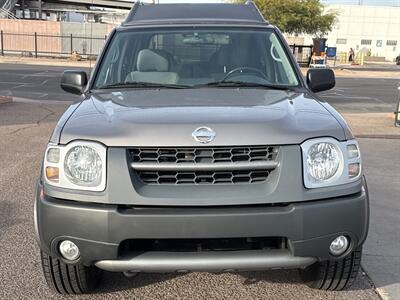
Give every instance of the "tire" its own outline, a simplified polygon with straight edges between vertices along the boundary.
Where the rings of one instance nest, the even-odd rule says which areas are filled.
[[[351,286],[356,278],[360,269],[362,252],[362,247],[360,247],[341,260],[317,262],[303,270],[299,270],[300,276],[304,283],[310,287],[315,289],[335,291],[343,290]]]
[[[79,263],[74,265],[67,264],[60,260],[52,257],[42,252],[41,253],[41,259],[44,277],[50,289],[57,293],[75,295],[84,294],[93,292],[100,282],[102,275],[102,270],[99,269],[93,266],[87,267]]]

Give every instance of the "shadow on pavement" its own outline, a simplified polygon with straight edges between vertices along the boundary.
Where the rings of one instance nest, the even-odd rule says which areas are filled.
[[[133,278],[129,278],[125,277],[122,273],[104,272],[104,274],[98,290],[97,289],[96,294],[110,293],[127,290],[140,288],[155,284],[159,282],[169,281],[170,280],[184,275],[186,274],[172,273],[166,273],[162,274],[152,273],[145,273],[139,274]]]
[[[303,285],[304,284],[299,275],[297,270],[267,270],[269,271],[252,272],[248,272],[240,274],[245,278],[244,285],[250,285],[255,284],[261,282],[275,283],[284,284],[299,284]],[[352,286],[344,291],[353,291],[366,290],[371,288],[371,286],[364,284],[360,284],[361,279],[365,277],[360,270],[356,280]]]
[[[169,281],[182,276],[184,276],[188,273],[166,273],[162,274],[152,273],[142,273],[132,278],[127,278],[121,273],[105,272],[99,288],[96,292],[96,294],[105,294],[123,291],[133,290],[157,284],[157,283]],[[267,270],[269,271],[247,272],[230,272],[227,274],[238,275],[244,279],[243,286],[249,286],[256,285],[260,283],[267,283],[287,285],[299,285],[303,287],[301,288],[310,289],[304,285],[299,276],[297,270]],[[371,289],[370,285],[366,284],[365,277],[360,272],[354,284],[345,291],[358,291]],[[332,293],[328,291],[321,291],[321,293]],[[224,273],[216,273],[220,275]]]
[[[1,238],[7,228],[11,227],[19,223],[20,223],[17,216],[16,209],[16,204],[15,204],[11,201],[0,200],[0,238]]]

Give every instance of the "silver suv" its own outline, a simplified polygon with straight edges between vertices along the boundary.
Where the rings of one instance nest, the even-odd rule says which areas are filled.
[[[135,5],[124,24],[111,33],[90,79],[81,71],[65,71],[60,85],[65,91],[82,95],[82,101],[71,106],[58,122],[47,147],[37,188],[35,207],[35,223],[45,278],[54,291],[65,294],[89,293],[95,289],[104,271],[123,272],[128,276],[141,272],[205,271],[210,272],[296,268],[309,286],[319,289],[340,290],[350,286],[359,271],[362,247],[367,235],[369,218],[368,193],[362,170],[359,146],[342,117],[314,93],[332,88],[336,84],[333,72],[328,69],[312,69],[304,78],[279,30],[265,21],[253,3],[242,4],[195,4]]]

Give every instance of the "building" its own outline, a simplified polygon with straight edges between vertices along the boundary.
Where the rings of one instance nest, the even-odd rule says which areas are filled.
[[[68,21],[113,23],[118,25],[126,16],[135,1],[132,0],[0,0],[0,18],[25,19],[30,19],[54,21]]]
[[[332,31],[326,36],[328,46],[337,47],[338,52],[349,52],[350,48],[354,49],[356,53],[364,53],[365,55],[375,57],[377,61],[378,59],[392,61],[400,54],[400,6],[378,6],[356,5],[331,5],[326,5],[326,11],[336,11],[338,14],[338,19]],[[312,37],[307,35],[304,39],[304,44],[312,44]]]
[[[356,53],[361,53],[365,56],[370,56],[376,60],[384,60],[393,61],[400,53],[400,0],[320,0],[326,5],[326,11],[335,11],[338,15],[337,22],[331,32],[327,34],[327,46],[336,47],[342,58],[346,58],[347,54],[352,47]],[[50,21],[75,22],[81,23],[81,25],[73,25],[83,29],[81,35],[87,35],[85,23],[105,23],[117,25],[124,20],[135,0],[0,0],[0,17],[7,18],[46,20]],[[311,45],[313,36],[288,37],[289,44],[302,44]],[[99,36],[106,35],[109,31],[104,29]],[[144,2],[157,3],[159,0],[147,0]],[[370,3],[380,3],[380,6],[371,6]],[[69,30],[64,32],[69,34]]]

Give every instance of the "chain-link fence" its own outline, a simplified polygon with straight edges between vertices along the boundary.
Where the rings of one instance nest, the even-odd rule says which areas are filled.
[[[35,34],[9,33],[0,31],[0,55],[17,54],[24,56],[39,57],[49,56],[52,57],[61,57],[70,56],[75,52],[84,57],[91,56],[95,56],[99,55],[106,39],[106,36],[99,36],[93,37],[74,35],[46,35],[34,33]]]

